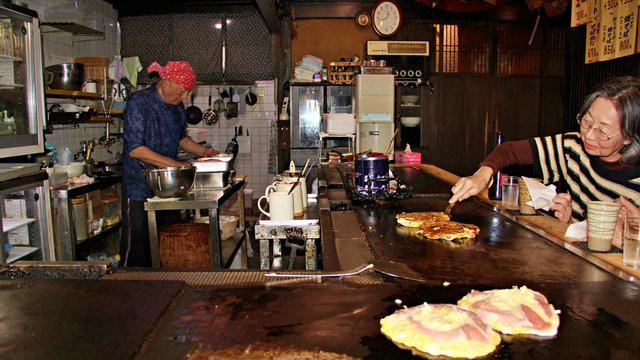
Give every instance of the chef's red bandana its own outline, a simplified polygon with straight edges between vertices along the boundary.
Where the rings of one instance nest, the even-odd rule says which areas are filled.
[[[163,68],[159,63],[154,61],[147,68],[147,73],[158,72],[161,79],[167,79],[182,87],[187,90],[190,90],[194,88],[196,84],[196,74],[189,62],[183,61],[168,61],[166,65]]]

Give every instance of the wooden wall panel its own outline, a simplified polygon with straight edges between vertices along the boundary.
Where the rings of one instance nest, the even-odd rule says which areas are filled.
[[[366,40],[378,40],[377,35],[370,26],[365,29],[359,29],[355,24],[353,19],[310,19],[306,20],[295,20],[292,26],[292,39],[291,44],[292,50],[291,63],[291,68],[295,69],[296,63],[300,61],[303,56],[310,54],[323,59],[325,65],[333,61],[339,61],[340,58],[347,58],[357,55],[362,60],[366,53]]]

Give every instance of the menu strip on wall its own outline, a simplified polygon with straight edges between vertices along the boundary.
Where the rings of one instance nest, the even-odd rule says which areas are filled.
[[[577,24],[587,18],[586,46],[585,51],[585,63],[591,63],[609,60],[633,54],[637,52],[636,40],[638,31],[638,16],[640,7],[637,0],[574,0],[572,8],[572,27],[574,23],[574,17]],[[593,1],[598,2],[600,6],[596,7],[585,6]],[[586,8],[591,10],[583,10]]]

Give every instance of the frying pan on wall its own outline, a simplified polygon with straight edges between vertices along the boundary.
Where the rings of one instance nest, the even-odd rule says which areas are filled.
[[[252,92],[252,88],[250,87],[249,87],[245,95],[245,102],[247,105],[252,106],[256,104],[257,102],[257,96],[256,94]]]
[[[186,121],[190,124],[195,125],[199,123],[202,119],[202,112],[199,107],[195,106],[194,103],[194,93],[192,93],[191,96],[191,106],[187,107],[187,109],[185,109],[186,115]]]

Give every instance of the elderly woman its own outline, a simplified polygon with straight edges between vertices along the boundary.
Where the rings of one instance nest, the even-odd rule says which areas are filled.
[[[461,178],[452,189],[453,195],[448,202],[453,203],[475,195],[485,188],[496,171],[506,166],[516,164],[533,164],[537,176],[546,184],[563,181],[567,184],[568,192],[555,195],[551,209],[559,220],[566,222],[584,220],[586,213],[586,205],[589,200],[615,201],[623,205],[625,215],[637,213],[640,202],[640,168],[638,164],[640,157],[640,78],[632,77],[617,77],[609,80],[587,96],[577,117],[580,131],[526,140],[507,142],[495,149],[480,165],[479,169],[471,176]]]

